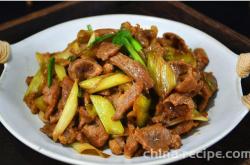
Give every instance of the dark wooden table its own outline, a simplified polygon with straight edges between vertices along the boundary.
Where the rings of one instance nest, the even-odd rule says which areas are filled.
[[[17,42],[33,34],[51,26],[69,20],[89,16],[105,14],[124,13],[149,15],[166,18],[182,22],[188,24],[205,32],[214,37],[236,53],[246,52],[250,52],[250,40],[246,37],[236,32],[222,24],[211,19],[205,16],[185,5],[179,2],[63,2],[58,4],[36,12],[15,20],[0,24],[0,40],[5,40],[11,43]],[[23,165],[24,164],[33,164],[40,165],[49,164],[58,165],[63,163],[49,158],[34,151],[20,142],[12,135],[0,124],[0,164],[6,165],[13,164]],[[250,115],[248,114],[236,128],[228,135],[220,141],[208,149],[212,151],[220,151],[225,152],[229,150],[234,151],[250,151],[250,132],[248,127],[250,127]],[[205,159],[198,159],[188,158],[175,163],[173,164],[214,164],[218,165],[223,164],[233,164],[237,165],[242,164],[250,164],[250,161],[246,159],[212,159],[208,161]],[[250,90],[250,79],[242,79],[243,92],[247,94]],[[0,65],[0,74],[4,66]]]

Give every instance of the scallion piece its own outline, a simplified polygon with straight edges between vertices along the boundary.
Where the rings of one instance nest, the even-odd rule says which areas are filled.
[[[130,32],[131,31],[125,30],[127,29],[122,29],[115,35],[112,41],[113,43],[121,46],[125,46],[125,47],[129,53],[130,56],[136,61],[137,61],[143,65],[146,66],[145,62],[144,61],[140,55],[137,53],[140,52],[142,49],[142,47],[138,41],[133,38]]]
[[[88,31],[92,32],[93,30],[92,26],[89,24],[87,26]]]
[[[103,36],[97,37],[96,38],[94,42],[93,41],[93,45],[97,43],[99,43],[109,38],[111,38],[116,34],[104,34]]]
[[[49,88],[52,84],[53,70],[55,62],[55,58],[53,57],[52,56],[49,60],[48,68],[48,72],[47,70],[48,73],[47,82]]]

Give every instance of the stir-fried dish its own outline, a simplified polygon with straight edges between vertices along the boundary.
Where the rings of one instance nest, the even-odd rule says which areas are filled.
[[[86,30],[80,30],[75,40],[69,44],[64,51],[52,53],[37,53],[36,57],[40,67],[34,76],[27,77],[26,81],[28,88],[24,97],[24,101],[30,109],[33,114],[38,114],[44,125],[40,130],[56,142],[72,147],[80,153],[94,153],[103,157],[109,157],[101,151],[109,147],[114,155],[124,155],[128,158],[141,155],[147,151],[147,153],[161,153],[182,147],[181,137],[202,123],[208,121],[207,108],[210,100],[217,90],[217,83],[213,73],[203,71],[210,60],[202,48],[190,49],[182,38],[173,33],[164,33],[162,37],[157,36],[158,31],[156,25],[148,29],[142,29],[139,25],[133,26],[127,22],[121,25],[120,29],[101,29],[93,30],[89,24]]]

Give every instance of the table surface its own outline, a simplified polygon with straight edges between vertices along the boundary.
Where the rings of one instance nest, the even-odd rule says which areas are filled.
[[[217,39],[236,53],[246,52],[250,52],[250,40],[246,37],[236,32],[222,24],[207,17],[187,6],[179,2],[63,2],[45,9],[32,13],[19,19],[0,24],[0,32],[1,40],[5,40],[11,43],[17,42],[33,34],[51,26],[65,21],[77,18],[95,15],[121,13],[139,14],[155,16],[166,18],[182,22],[188,24],[205,32]],[[34,151],[20,142],[4,128],[2,124],[0,124],[0,152],[1,158],[0,162],[5,165],[12,164],[34,164],[38,165],[47,164],[59,165],[64,163],[49,158]],[[213,151],[221,151],[224,153],[227,151],[250,151],[250,132],[248,128],[250,124],[250,115],[248,114],[235,129],[224,138],[206,150]],[[214,158],[209,161],[205,159],[200,159],[188,158],[172,164],[180,165],[183,164],[214,164],[218,165],[223,164],[233,164],[237,165],[242,164],[250,164],[250,161],[246,159],[218,159]],[[247,94],[250,90],[250,79],[247,78],[242,80],[243,93]],[[0,65],[0,74],[4,66]]]

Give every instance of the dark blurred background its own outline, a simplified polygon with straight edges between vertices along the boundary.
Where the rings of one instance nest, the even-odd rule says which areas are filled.
[[[236,31],[248,37],[250,37],[250,3],[249,1],[241,2],[186,2],[186,1],[182,3],[184,3],[204,14],[230,27]],[[34,11],[54,5],[61,2],[29,2],[26,1],[22,2],[1,2],[0,5],[0,23],[17,18],[30,13]]]

